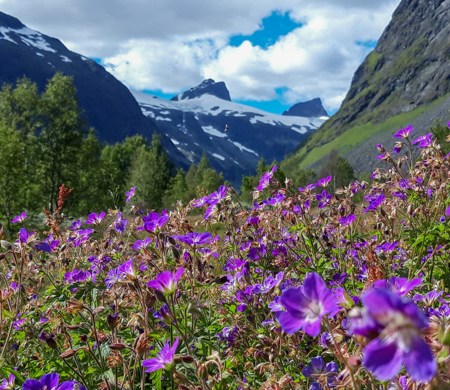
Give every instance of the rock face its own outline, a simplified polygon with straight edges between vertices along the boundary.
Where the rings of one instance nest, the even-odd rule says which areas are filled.
[[[369,161],[375,158],[374,142],[392,145],[392,133],[396,130],[399,122],[404,126],[410,123],[417,125],[415,135],[423,134],[436,121],[449,121],[450,114],[450,0],[402,0],[374,49],[366,58],[355,73],[349,90],[338,112],[327,121],[309,138],[307,142],[284,162],[284,167],[288,172],[299,166],[319,166],[326,156],[324,151],[334,148],[348,159],[357,173],[370,172],[373,167]],[[379,130],[371,134],[371,129],[377,126]],[[357,141],[353,130],[358,130]],[[392,118],[401,113],[402,117]]]
[[[231,101],[230,95],[228,90],[224,82],[216,82],[211,79],[207,79],[197,86],[190,89],[176,96],[170,100],[175,101],[198,98],[203,95],[208,94],[216,97],[223,100]]]
[[[323,106],[320,98],[316,98],[309,101],[297,103],[286,111],[284,111],[282,115],[288,116],[311,117],[328,117],[328,113],[326,111]]]
[[[355,73],[350,89],[340,109],[324,127],[334,127],[336,133],[341,133],[344,127],[349,127],[357,120],[365,117],[366,123],[370,120],[379,121],[389,116],[408,111],[427,103],[450,92],[450,0],[403,0],[394,13],[391,21],[383,33],[374,51],[370,53]]]

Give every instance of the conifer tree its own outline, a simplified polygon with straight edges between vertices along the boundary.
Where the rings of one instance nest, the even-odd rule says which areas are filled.
[[[169,160],[167,155],[163,149],[159,135],[154,135],[150,147],[140,146],[136,152],[131,165],[130,171],[129,186],[136,186],[137,188],[135,201],[140,208],[162,209],[163,204],[163,197],[169,185],[173,167]]]
[[[78,179],[78,164],[74,163],[78,158],[78,153],[82,143],[84,124],[81,118],[76,96],[76,92],[71,78],[58,73],[48,82],[45,92],[41,95],[40,107],[41,125],[39,137],[40,152],[42,157],[40,166],[43,177],[43,192],[47,195],[48,208],[52,211],[56,204],[59,186],[64,183],[68,187],[76,188]]]

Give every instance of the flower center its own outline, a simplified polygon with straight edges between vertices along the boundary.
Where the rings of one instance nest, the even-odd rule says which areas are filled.
[[[317,320],[321,315],[323,311],[323,307],[320,301],[312,301],[310,302],[306,311],[306,316],[305,320],[309,322],[313,322]]]

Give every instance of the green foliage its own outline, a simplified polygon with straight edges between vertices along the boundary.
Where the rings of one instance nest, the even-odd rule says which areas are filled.
[[[75,188],[78,184],[78,165],[73,162],[79,159],[79,153],[82,143],[84,124],[82,120],[78,106],[75,89],[71,78],[58,73],[48,82],[45,92],[41,95],[39,113],[42,120],[39,136],[39,147],[42,158],[39,165],[43,180],[42,185],[44,194],[46,194],[50,211],[56,207],[59,187],[64,183],[68,187]]]
[[[186,180],[186,174],[182,169],[178,169],[176,175],[171,179],[168,187],[165,192],[163,199],[163,205],[168,208],[173,207],[179,200],[185,205],[189,200],[189,189]]]
[[[186,174],[186,181],[189,191],[189,198],[191,199],[198,198],[205,195],[210,193],[216,190],[224,181],[222,174],[218,174],[211,166],[205,154],[204,153],[198,165],[192,164],[187,173]]]
[[[167,155],[162,147],[161,141],[159,136],[155,135],[149,148],[145,145],[141,145],[137,150],[133,158],[130,169],[129,186],[137,186],[136,198],[135,202],[141,208],[161,209],[163,205],[163,198],[165,193],[169,186],[172,173],[173,167],[169,160]]]
[[[112,145],[106,145],[103,149],[101,155],[101,162],[100,166],[101,172],[101,182],[103,185],[101,193],[99,195],[102,199],[103,209],[108,205],[118,208],[123,208],[125,204],[124,199],[124,194],[129,188],[128,183],[132,161],[137,150],[141,147],[146,145],[145,139],[141,136],[135,136],[131,137],[127,137],[123,142]]]
[[[353,169],[346,159],[339,155],[337,151],[333,150],[329,155],[325,164],[319,172],[319,176],[324,177],[330,175],[333,177],[331,183],[333,190],[341,187],[346,186],[355,179],[355,177]]]
[[[405,123],[409,123],[415,118],[442,103],[444,99],[448,98],[449,94],[438,99],[427,105],[423,105],[413,110],[396,115],[376,123],[370,121],[366,122],[361,117],[358,124],[347,129],[341,134],[336,134],[335,129],[325,124],[322,128],[312,135],[305,146],[302,147],[282,162],[282,167],[290,177],[295,177],[297,173],[300,169],[304,169],[325,159],[328,154],[335,150],[341,155],[344,156],[356,147],[362,144],[375,135],[389,131],[393,132],[402,127]],[[323,142],[320,142],[319,138],[323,138]]]
[[[450,151],[450,132],[449,127],[441,124],[436,124],[430,129],[439,144],[440,144],[442,149],[444,153],[449,153]]]

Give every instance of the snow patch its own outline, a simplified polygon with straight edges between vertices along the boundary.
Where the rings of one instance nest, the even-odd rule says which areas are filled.
[[[251,153],[259,157],[258,153],[257,153],[251,149],[250,149],[239,143],[234,141],[232,141],[233,144],[241,150],[239,151],[245,151],[249,153]]]
[[[0,27],[0,34],[2,34],[2,36],[0,36],[0,39],[3,39],[11,42],[15,44],[17,44],[17,42],[10,38],[7,34],[7,33],[11,31],[11,30],[5,27]]]
[[[68,63],[72,62],[72,60],[66,56],[62,55],[60,55],[60,57],[63,62],[67,62]]]
[[[212,157],[213,156],[218,159],[222,161],[225,161],[225,157],[222,156],[216,153],[212,153]]]
[[[56,53],[57,51],[51,47],[49,43],[43,38],[42,34],[34,30],[25,27],[17,30],[9,29],[13,32],[21,36],[20,38],[23,42],[29,46],[32,46],[42,50],[51,52]]]
[[[158,116],[154,118],[156,119],[154,120],[159,121],[170,121],[171,123],[172,119],[170,118]]]
[[[227,136],[227,135],[217,130],[212,126],[204,126],[202,128],[204,132],[210,135],[221,138],[226,138]]]
[[[174,145],[179,145],[180,143],[180,142],[174,139],[170,138],[170,139]]]

